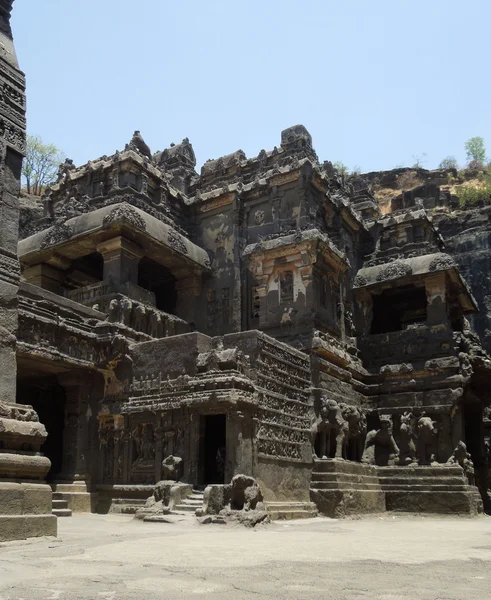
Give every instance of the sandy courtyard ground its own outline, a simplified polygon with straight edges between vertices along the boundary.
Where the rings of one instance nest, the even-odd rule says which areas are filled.
[[[170,524],[144,523],[126,516],[77,515],[71,518],[59,519],[59,537],[0,544],[0,600],[70,600],[74,599],[137,600],[207,598],[234,600],[255,599],[417,600],[491,600],[491,517],[474,519],[456,518],[375,517],[361,520],[340,521],[320,518],[302,521],[278,522],[251,530],[234,526],[218,525],[200,525],[188,517]]]

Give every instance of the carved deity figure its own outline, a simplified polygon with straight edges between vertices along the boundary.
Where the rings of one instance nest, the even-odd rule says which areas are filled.
[[[379,466],[386,466],[394,462],[399,453],[399,449],[394,439],[392,429],[392,418],[388,415],[382,415],[380,418],[380,426],[379,430],[373,430],[369,432],[366,438],[362,462],[370,464],[375,464]]]
[[[345,440],[345,447],[343,453],[343,457],[348,460],[360,462],[362,458],[366,434],[367,434],[367,426],[366,417],[363,411],[358,407],[341,404],[343,418],[348,424],[348,434]]]
[[[112,299],[109,304],[107,320],[114,323],[121,321],[121,307],[119,301],[116,299]]]
[[[163,328],[162,319],[160,313],[154,310],[149,311],[148,322],[148,333],[154,338],[158,339],[162,337],[163,333]]]
[[[154,459],[155,455],[154,442],[154,437],[153,428],[151,424],[145,424],[142,429],[141,446],[141,456],[142,460],[150,460]]]
[[[464,475],[467,477],[469,485],[474,486],[476,482],[475,481],[475,472],[473,463],[471,455],[468,453],[467,448],[465,442],[459,441],[456,447],[453,452],[452,456],[448,459],[447,464],[450,465],[460,465],[464,471]]]
[[[400,445],[399,464],[402,465],[417,464],[417,434],[416,429],[417,423],[417,419],[412,412],[406,412],[401,416],[400,437]]]
[[[123,297],[120,301],[121,315],[121,322],[125,325],[129,326],[131,325],[132,303],[127,297]]]
[[[344,452],[349,429],[348,423],[343,417],[341,408],[335,400],[322,396],[319,415],[316,419],[311,429],[311,438],[314,457],[328,458],[330,453],[332,442],[335,438],[335,447],[334,458],[343,459]]]
[[[133,312],[132,327],[135,331],[146,332],[147,326],[147,314],[144,305],[140,304],[136,304],[133,308]]]
[[[58,169],[57,180],[57,184],[65,180],[70,178],[70,172],[74,170],[75,166],[72,159],[66,158],[64,163],[60,164]]]
[[[417,456],[419,465],[430,465],[435,459],[435,452],[437,444],[438,431],[436,427],[436,422],[429,417],[423,414],[418,420],[417,429]]]

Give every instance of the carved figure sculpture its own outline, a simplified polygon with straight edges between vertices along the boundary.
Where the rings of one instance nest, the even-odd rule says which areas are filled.
[[[146,326],[147,316],[145,307],[141,304],[136,304],[133,309],[133,317],[132,322],[133,320],[132,326],[135,331],[146,332]]]
[[[360,462],[362,458],[366,433],[367,435],[367,424],[364,412],[360,408],[343,404],[342,406],[342,415],[344,419],[348,424],[348,434],[345,440],[345,446],[343,455],[344,459]]]
[[[132,303],[127,297],[123,297],[120,301],[121,315],[121,322],[125,325],[129,326],[131,325]]]
[[[380,418],[380,429],[369,432],[366,438],[362,462],[370,464],[375,464],[379,466],[386,466],[393,462],[399,453],[399,449],[393,437],[392,428],[392,420],[390,416],[383,414]]]
[[[406,412],[401,416],[400,439],[400,445],[399,464],[402,465],[417,464],[417,450],[416,452],[417,435],[416,430],[417,420],[412,412]]]
[[[476,482],[475,481],[475,472],[473,463],[471,455],[467,452],[467,448],[465,442],[459,441],[456,447],[453,452],[452,456],[448,459],[447,464],[450,465],[455,465],[457,464],[461,466],[464,472],[464,475],[467,477],[469,485],[474,486]]]
[[[254,478],[246,475],[238,474],[232,478],[231,482],[230,497],[230,508],[233,510],[243,510],[247,511],[252,510],[259,509],[258,504],[263,502],[263,497],[259,486]]]
[[[162,337],[163,329],[162,319],[160,314],[154,310],[149,312],[148,325],[149,330],[148,333],[154,338],[158,339]]]
[[[311,438],[314,457],[328,458],[331,450],[331,440],[335,437],[335,446],[334,458],[343,459],[343,454],[348,434],[349,427],[347,422],[343,417],[341,409],[336,401],[323,396],[321,399],[321,405],[319,415],[316,419],[311,429]]]
[[[142,429],[141,448],[141,456],[142,460],[151,460],[155,458],[154,439],[153,428],[151,424],[145,424]]]
[[[430,465],[435,459],[434,451],[436,446],[438,431],[435,426],[436,422],[429,417],[423,414],[418,420],[417,429],[418,440],[417,443],[417,456],[419,465]]]
[[[178,481],[182,478],[183,465],[183,461],[181,457],[174,456],[170,455],[163,460],[162,464],[162,468],[163,480]]]
[[[107,320],[114,323],[121,321],[121,309],[119,301],[116,298],[110,301],[108,312]]]
[[[60,164],[58,170],[57,179],[57,183],[61,182],[66,179],[70,178],[70,172],[74,170],[75,166],[72,159],[66,158],[64,163]]]

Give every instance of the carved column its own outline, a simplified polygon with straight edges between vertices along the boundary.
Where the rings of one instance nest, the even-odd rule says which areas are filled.
[[[427,324],[430,325],[446,324],[448,322],[446,292],[446,274],[441,272],[426,278],[425,283],[426,287],[427,305]]]
[[[226,453],[227,460],[225,474],[225,483],[229,483],[233,476],[239,474],[243,474],[252,476],[253,472],[252,439],[252,421],[250,415],[244,413],[240,411],[234,411],[227,414],[227,425],[226,438],[227,442]]]
[[[177,305],[178,309],[178,316],[188,322],[192,321],[197,310],[200,310],[197,303],[201,293],[201,273],[198,271],[188,271],[186,272],[179,272],[175,273],[177,279],[176,286],[176,290],[178,294],[178,301]]]
[[[103,257],[104,261],[104,281],[110,281],[117,287],[129,283],[133,285],[138,285],[138,267],[140,260],[144,254],[142,249],[137,245],[122,237],[118,236],[107,241],[99,245],[97,249]]]
[[[86,374],[76,373],[68,373],[57,376],[60,383],[64,388],[66,400],[65,407],[65,422],[63,434],[63,460],[61,472],[57,478],[61,481],[85,481],[87,477],[88,466],[87,462],[88,448],[88,422],[90,414],[89,402],[92,385],[91,377]]]
[[[16,334],[18,319],[18,291],[20,272],[17,253],[19,211],[19,195],[22,161],[26,149],[25,120],[25,78],[18,65],[13,42],[10,21],[13,0],[1,0],[0,5],[0,87],[2,91],[0,100],[0,345],[0,449],[0,541],[22,539],[33,536],[56,535],[57,527],[56,517],[51,514],[52,496],[50,487],[44,483],[44,479],[50,467],[50,461],[38,452],[47,435],[45,427],[39,423],[35,411],[20,405],[13,407],[16,402]]]

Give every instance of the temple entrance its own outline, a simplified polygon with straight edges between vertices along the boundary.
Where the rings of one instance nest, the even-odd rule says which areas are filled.
[[[226,415],[221,414],[217,415],[208,415],[202,416],[201,420],[199,468],[199,483],[203,485],[212,484],[223,484],[225,475],[226,453]]]
[[[63,439],[65,403],[65,395],[63,387],[59,385],[55,377],[47,377],[35,379],[18,380],[17,393],[17,402],[32,405],[38,416],[41,423],[45,425],[48,435],[47,439],[40,449],[42,453],[51,460],[51,468],[47,476],[48,481],[56,480],[57,476],[61,471],[63,458]]]

